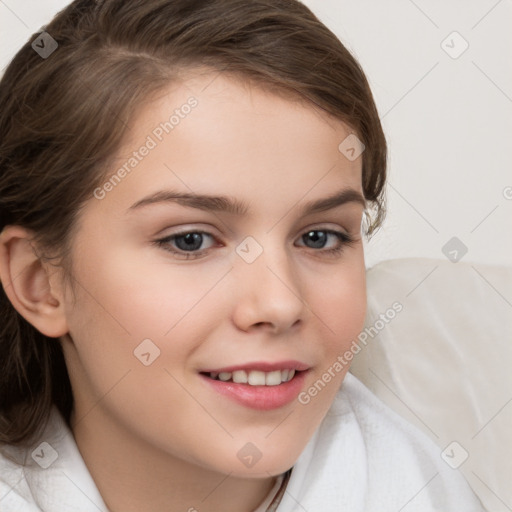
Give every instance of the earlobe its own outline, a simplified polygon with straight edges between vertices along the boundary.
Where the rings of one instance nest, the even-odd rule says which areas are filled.
[[[52,288],[50,280],[50,266],[41,259],[37,254],[32,243],[33,234],[28,230],[19,226],[6,226],[0,235],[0,277],[5,292],[13,306],[29,323],[46,336],[58,338],[68,332],[62,290]]]

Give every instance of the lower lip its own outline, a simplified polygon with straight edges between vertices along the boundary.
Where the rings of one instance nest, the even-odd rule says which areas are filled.
[[[295,400],[303,387],[307,371],[302,371],[296,373],[290,381],[274,386],[254,386],[247,384],[228,382],[212,379],[202,374],[199,375],[216,391],[242,405],[257,410],[273,410],[284,406]]]

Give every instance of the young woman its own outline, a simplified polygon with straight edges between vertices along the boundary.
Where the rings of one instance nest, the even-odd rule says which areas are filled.
[[[218,512],[311,511],[482,511],[464,479],[443,462],[432,442],[384,406],[349,373],[345,355],[363,326],[366,301],[362,237],[377,228],[382,219],[387,146],[364,72],[342,44],[303,4],[293,0],[76,0],[21,49],[7,69],[0,85],[0,274],[2,283],[0,346],[0,507],[2,511]]]

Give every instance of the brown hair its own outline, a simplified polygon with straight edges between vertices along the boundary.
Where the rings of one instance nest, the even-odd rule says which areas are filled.
[[[263,87],[311,102],[351,127],[364,144],[362,182],[365,197],[374,210],[366,231],[369,235],[380,223],[384,215],[383,190],[386,174],[386,143],[369,85],[359,64],[331,31],[298,0],[76,0],[57,15],[44,30],[59,44],[56,50],[44,59],[31,45],[38,33],[21,48],[8,67],[0,83],[0,231],[7,225],[18,225],[34,231],[35,246],[58,255],[61,265],[68,270],[67,258],[80,207],[92,197],[93,190],[104,182],[110,162],[123,141],[127,124],[142,104],[177,78],[179,72],[194,67],[204,67],[252,81]],[[56,405],[68,422],[73,403],[69,380],[59,340],[42,335],[16,312],[2,288],[0,292],[0,443],[26,443],[47,421],[52,405]]]

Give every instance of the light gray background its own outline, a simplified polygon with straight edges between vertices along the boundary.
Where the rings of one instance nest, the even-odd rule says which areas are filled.
[[[367,267],[386,259],[415,256],[445,258],[441,248],[455,235],[468,249],[463,261],[510,265],[512,261],[512,46],[512,0],[304,0],[324,23],[334,31],[360,62],[370,81],[388,140],[389,150],[388,216],[384,226],[366,246]],[[66,0],[0,0],[0,69],[4,68],[20,46],[61,8],[67,4]],[[467,51],[453,59],[467,43]]]

